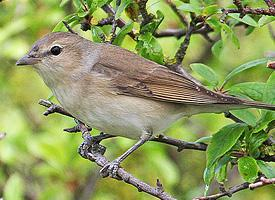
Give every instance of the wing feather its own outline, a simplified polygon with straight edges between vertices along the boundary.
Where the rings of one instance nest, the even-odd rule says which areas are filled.
[[[189,79],[189,78],[168,69],[158,64],[142,58],[126,50],[116,47],[111,46],[111,48],[105,49],[104,52],[105,59],[102,59],[93,66],[91,70],[110,78],[110,87],[115,88],[118,94],[147,98],[159,101],[164,101],[173,103],[202,105],[203,104],[235,104],[240,103],[240,99],[236,98],[211,91]],[[109,57],[105,58],[107,54]]]

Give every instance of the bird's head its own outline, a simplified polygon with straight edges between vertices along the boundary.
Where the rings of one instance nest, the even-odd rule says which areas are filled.
[[[92,58],[87,54],[92,54],[93,50],[91,47],[91,42],[75,34],[70,33],[66,32],[54,32],[56,33],[51,33],[45,36],[36,42],[28,53],[16,62],[16,65],[22,66],[23,65],[32,65],[36,70],[42,77],[47,85],[53,81],[61,81],[72,76],[77,76],[77,72],[83,71],[83,67],[89,64],[88,58]]]

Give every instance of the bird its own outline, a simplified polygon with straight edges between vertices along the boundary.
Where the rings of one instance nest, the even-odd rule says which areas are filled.
[[[42,78],[62,106],[74,117],[89,126],[111,135],[124,137],[137,140],[135,144],[120,156],[104,166],[100,171],[111,176],[115,176],[122,161],[156,134],[160,134],[174,122],[181,118],[201,113],[221,113],[226,111],[238,109],[252,108],[275,110],[275,105],[244,99],[210,90],[191,78],[171,70],[164,66],[144,58],[126,49],[108,43],[96,43],[70,32],[54,32],[46,35],[36,42],[28,53],[16,62],[16,65],[32,65],[34,69]]]

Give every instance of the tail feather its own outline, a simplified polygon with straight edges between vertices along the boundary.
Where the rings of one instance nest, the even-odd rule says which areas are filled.
[[[256,101],[244,100],[242,100],[242,105],[253,108],[256,108],[270,110],[274,110],[275,112],[275,105],[265,103]]]

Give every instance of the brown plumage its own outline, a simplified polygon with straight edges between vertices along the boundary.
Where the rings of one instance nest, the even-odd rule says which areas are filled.
[[[187,77],[172,71],[163,66],[143,58],[129,51],[113,45],[94,43],[75,34],[67,33],[50,33],[35,43],[30,52],[25,56],[17,61],[17,65],[33,65],[34,69],[36,70],[64,108],[74,116],[87,124],[109,134],[122,136],[135,139],[142,138],[134,146],[117,159],[114,165],[108,167],[112,172],[113,167],[123,160],[133,151],[149,139],[154,134],[160,133],[168,127],[171,123],[184,116],[188,116],[199,113],[208,112],[217,113],[229,110],[253,107],[274,110],[275,106],[258,102],[246,100],[231,96],[211,91]]]

